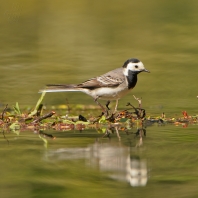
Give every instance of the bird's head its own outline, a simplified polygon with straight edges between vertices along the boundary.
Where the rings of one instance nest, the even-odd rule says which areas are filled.
[[[130,58],[132,59],[129,59],[125,62],[123,66],[124,70],[124,73],[127,77],[128,75],[128,71],[131,70],[129,71],[139,74],[137,73],[144,72],[151,72],[146,69],[145,68],[142,62],[139,60],[135,58]]]

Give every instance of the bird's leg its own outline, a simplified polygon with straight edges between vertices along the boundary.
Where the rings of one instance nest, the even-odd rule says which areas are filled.
[[[119,98],[118,100],[117,98],[115,107],[114,112],[115,114],[117,112],[118,102]]]
[[[99,105],[101,107],[104,113],[106,112],[106,110],[98,101],[98,99],[100,97],[95,98],[94,100],[98,106]]]
[[[121,138],[119,134],[118,128],[116,127],[115,126],[116,133],[119,140],[120,142]]]
[[[106,108],[109,110],[110,110],[109,106],[110,102],[110,100],[108,100],[106,104]]]

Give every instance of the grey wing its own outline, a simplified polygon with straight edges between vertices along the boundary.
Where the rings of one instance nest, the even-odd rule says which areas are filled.
[[[92,78],[84,82],[77,85],[76,86],[76,87],[81,88],[85,88],[92,89],[101,87],[100,83],[98,82],[97,77],[96,78]]]
[[[94,88],[105,87],[114,87],[119,85],[123,83],[125,79],[122,70],[122,68],[118,68],[98,77],[93,78],[86,81],[82,83],[77,85],[77,87],[86,88],[90,88],[90,89]]]

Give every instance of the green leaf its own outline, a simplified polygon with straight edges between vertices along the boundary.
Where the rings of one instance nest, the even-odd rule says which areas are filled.
[[[102,128],[98,128],[97,131],[99,133],[105,133],[107,129],[106,130],[106,126],[105,129],[103,126]]]
[[[30,117],[36,114],[40,104],[41,104],[43,100],[46,93],[47,92],[43,92],[38,100],[36,105],[34,109],[28,116],[29,117]]]
[[[37,113],[37,110],[33,110],[28,116],[29,117],[31,117]]]
[[[62,123],[67,124],[75,124],[75,122],[68,120],[62,120]]]
[[[37,110],[39,106],[43,100],[46,93],[47,92],[43,92],[40,97],[39,100],[38,100],[34,110]]]
[[[99,119],[99,123],[107,123],[106,117],[104,115]]]
[[[13,106],[14,110],[17,115],[21,115],[21,113],[18,102],[17,101],[15,106]]]
[[[17,120],[16,122],[12,123],[9,127],[12,131],[18,135],[19,135],[20,130],[20,126]]]
[[[39,133],[39,138],[43,140],[44,144],[44,147],[47,148],[48,144],[48,142],[46,138],[43,138]]]
[[[124,122],[128,121],[128,118],[122,118],[121,117],[120,122]]]

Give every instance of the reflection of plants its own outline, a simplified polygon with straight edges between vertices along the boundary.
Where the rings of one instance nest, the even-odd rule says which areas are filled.
[[[17,120],[14,122],[9,126],[10,130],[18,135],[19,135],[20,129],[20,125],[18,121]]]

